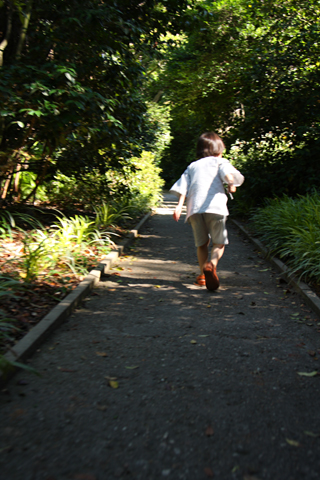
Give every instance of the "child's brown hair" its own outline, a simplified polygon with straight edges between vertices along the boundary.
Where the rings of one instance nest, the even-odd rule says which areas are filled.
[[[220,137],[214,132],[207,132],[202,134],[199,138],[197,145],[197,159],[198,159],[210,156],[219,156],[225,149],[224,143]]]

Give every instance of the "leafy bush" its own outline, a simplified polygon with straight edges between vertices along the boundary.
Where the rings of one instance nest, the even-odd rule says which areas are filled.
[[[56,174],[53,181],[46,185],[47,197],[49,202],[56,205],[60,208],[65,208],[77,206],[89,209],[103,201],[107,201],[110,197],[110,190],[108,187],[105,177],[95,171],[91,173],[84,174],[81,180],[73,176],[69,177],[61,173]]]
[[[96,171],[84,175],[81,180],[74,177],[68,177],[60,173],[56,175],[54,180],[46,186],[47,197],[50,202],[62,208],[78,206],[87,209],[92,209],[96,211],[104,203],[113,207],[114,213],[118,210],[120,213],[124,207],[134,213],[140,212],[152,207],[158,203],[161,196],[161,190],[164,183],[160,176],[162,170],[156,165],[154,153],[143,151],[140,158],[136,157],[132,158],[129,167],[126,163],[121,170],[109,170],[105,176]]]
[[[160,176],[161,170],[154,162],[154,156],[151,152],[143,151],[140,158],[133,159],[133,163],[136,169],[134,173],[128,174],[128,185],[130,189],[132,198],[134,198],[136,204],[136,208],[139,209],[144,210],[157,205],[161,198],[161,192],[164,182]]]
[[[320,284],[320,194],[315,192],[312,194],[293,199],[287,196],[268,201],[267,205],[257,211],[253,217],[253,225],[257,232],[270,248],[273,253],[284,259],[293,273],[297,273],[301,277],[313,280]]]
[[[262,205],[265,198],[272,198],[276,196],[287,195],[291,197],[308,194],[316,187],[320,188],[320,178],[318,172],[318,160],[320,153],[320,140],[316,131],[311,135],[306,132],[300,135],[284,131],[276,133],[271,132],[260,137],[259,141],[256,140],[237,142],[232,146],[228,157],[233,160],[233,164],[242,172],[246,180],[239,192],[238,199],[238,210],[242,209],[242,213],[248,213],[250,208]]]

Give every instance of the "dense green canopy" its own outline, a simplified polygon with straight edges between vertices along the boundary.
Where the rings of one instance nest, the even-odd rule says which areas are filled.
[[[145,102],[141,97],[141,90],[145,75],[143,59],[155,57],[163,35],[168,31],[179,32],[188,0],[148,0],[144,2],[133,2],[129,0],[117,0],[105,2],[100,0],[65,1],[27,0],[1,0],[0,5],[0,103],[1,107],[0,140],[0,178],[3,198],[13,172],[26,168],[38,173],[38,182],[59,169],[64,173],[80,175],[89,169],[96,168],[103,172],[106,167],[122,165],[150,141],[150,130],[147,119]]]
[[[36,173],[38,183],[53,176],[56,171],[80,176],[91,170],[103,172],[109,168],[122,168],[144,148],[151,149],[159,125],[171,116],[170,130],[171,142],[164,152],[161,163],[168,184],[174,181],[194,158],[194,147],[198,135],[207,130],[215,130],[222,135],[229,148],[229,155],[242,170],[247,180],[241,191],[255,203],[261,198],[282,193],[293,195],[306,192],[320,185],[317,164],[319,152],[320,114],[320,62],[319,58],[320,0],[253,1],[233,0],[206,1],[202,0],[147,0],[143,2],[87,0],[82,1],[0,0],[0,179],[3,199],[16,171],[27,169]],[[159,106],[155,117],[150,122],[146,107],[154,102]]]
[[[199,16],[199,26],[190,33],[186,42],[172,54],[158,80],[164,93],[162,99],[170,102],[172,111],[172,134],[174,138],[162,162],[168,184],[172,182],[194,158],[194,147],[197,136],[207,130],[215,130],[221,133],[229,147],[233,145],[231,155],[244,172],[247,178],[243,191],[256,200],[284,192],[291,194],[303,193],[320,184],[318,169],[320,122],[320,46],[319,42],[320,18],[320,4],[319,0],[305,1],[287,0],[279,2],[271,1],[258,1],[250,2],[226,0],[218,2],[205,2],[207,13]]]

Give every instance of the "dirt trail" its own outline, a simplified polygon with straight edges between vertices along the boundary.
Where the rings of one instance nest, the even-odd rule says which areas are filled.
[[[214,294],[192,284],[198,271],[191,229],[181,221],[177,224],[171,218],[173,197],[167,196],[164,207],[149,220],[134,248],[99,284],[85,304],[46,342],[30,363],[43,374],[40,378],[21,372],[11,380],[1,395],[1,411],[0,480],[100,480],[127,479],[156,480],[164,479],[199,480],[209,478],[237,480],[308,480],[320,478],[320,417],[319,412],[320,376],[298,375],[317,371],[320,363],[320,338],[318,319],[303,303],[300,297],[279,281],[278,276],[232,225],[228,226],[230,243],[218,269],[222,287]]]

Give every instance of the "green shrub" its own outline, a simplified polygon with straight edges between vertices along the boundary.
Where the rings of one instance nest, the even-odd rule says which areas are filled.
[[[292,272],[296,273],[301,277],[313,280],[320,284],[320,196],[316,191],[315,193],[293,199],[287,196],[268,201],[266,206],[257,210],[253,217],[253,225],[256,231],[271,250],[275,254],[284,259]]]
[[[94,210],[100,207],[103,203],[113,207],[114,214],[118,209],[121,213],[124,207],[134,214],[148,209],[156,205],[159,201],[161,197],[161,190],[164,183],[160,176],[162,170],[156,165],[155,156],[152,152],[143,151],[140,158],[135,157],[131,159],[130,166],[126,165],[120,170],[109,170],[106,175],[102,175],[97,171],[84,175],[81,181],[74,177],[68,177],[60,173],[54,179],[46,188],[49,202],[56,205],[60,208],[77,207]]]
[[[140,158],[133,158],[132,161],[135,171],[131,172],[127,169],[124,170],[125,177],[123,177],[126,183],[131,195],[132,202],[128,202],[133,210],[135,205],[136,210],[145,210],[153,207],[157,205],[161,199],[161,193],[164,182],[160,176],[162,170],[155,164],[154,155],[152,152],[143,151]]]
[[[108,201],[110,195],[110,191],[107,184],[105,176],[103,176],[96,171],[90,173],[84,174],[81,180],[73,176],[69,177],[59,172],[50,183],[46,186],[48,201],[53,204],[57,205],[59,208],[82,207],[86,209],[91,209],[102,201]]]
[[[252,206],[261,206],[266,198],[285,195],[292,197],[311,193],[313,189],[320,187],[320,177],[318,173],[318,167],[320,152],[320,135],[314,134],[314,138],[305,134],[290,133],[285,131],[275,133],[271,132],[261,136],[258,140],[254,139],[247,141],[238,141],[231,147],[228,157],[245,177],[246,181],[239,191],[238,199],[239,201],[238,208],[243,210],[246,214]]]

